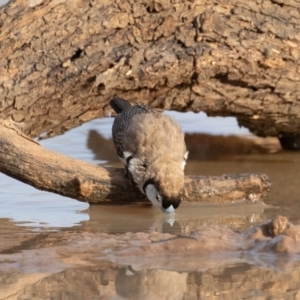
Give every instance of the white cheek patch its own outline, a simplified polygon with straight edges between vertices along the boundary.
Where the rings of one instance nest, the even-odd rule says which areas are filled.
[[[156,187],[152,184],[148,184],[145,189],[146,194],[148,199],[149,199],[154,206],[160,209],[162,209],[161,202],[158,201],[157,198],[156,199],[158,193]],[[160,198],[161,200],[161,197],[159,194]]]
[[[152,184],[148,184],[145,189],[146,194],[148,199],[150,200],[153,205],[154,206],[161,210],[165,213],[170,214],[168,213],[173,213],[175,209],[174,208],[171,204],[167,209],[164,209],[162,206],[162,197],[157,191],[156,187]],[[158,198],[160,200],[157,200],[157,196]]]

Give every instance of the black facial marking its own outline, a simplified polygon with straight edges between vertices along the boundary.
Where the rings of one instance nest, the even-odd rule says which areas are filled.
[[[172,204],[171,202],[167,200],[163,200],[162,205],[163,208],[165,209],[169,208]]]
[[[169,208],[172,205],[174,209],[177,209],[179,207],[181,200],[179,199],[180,200],[176,199],[163,199],[162,203],[162,207],[165,209]]]
[[[177,201],[179,202],[173,202],[173,204],[172,204],[175,210],[176,209],[179,207],[181,201]]]

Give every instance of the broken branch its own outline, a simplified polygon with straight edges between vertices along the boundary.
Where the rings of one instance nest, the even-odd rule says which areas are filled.
[[[131,189],[122,169],[114,168],[106,168],[94,165],[59,154],[44,148],[34,141],[30,140],[11,123],[7,121],[0,121],[0,171],[5,174],[20,181],[33,186],[38,189],[56,193],[71,198],[90,203],[105,204],[125,204],[149,201],[141,194],[137,188]],[[186,176],[185,181],[185,201],[210,203],[215,202],[228,203],[241,200],[258,201],[266,197],[271,185],[269,178],[263,174],[234,174],[236,175],[209,176]]]

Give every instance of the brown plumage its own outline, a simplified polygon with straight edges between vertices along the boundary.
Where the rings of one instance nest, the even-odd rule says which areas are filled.
[[[169,116],[158,113],[135,115],[132,119],[130,125],[125,129],[124,143],[124,147],[137,158],[137,165],[140,165],[144,168],[139,172],[134,172],[136,173],[137,185],[147,181],[148,179],[155,178],[155,182],[159,183],[160,188],[168,198],[179,194],[179,190],[183,189],[184,176],[182,164],[186,149],[184,141],[184,136],[178,123]],[[146,169],[142,166],[146,165]]]
[[[170,207],[177,208],[181,200],[184,187],[184,174],[183,170],[187,156],[186,146],[184,140],[184,135],[178,123],[171,117],[154,111],[146,106],[132,106],[122,105],[126,108],[117,116],[113,126],[113,137],[118,155],[125,165],[130,175],[141,191],[145,193],[153,204],[165,210]]]

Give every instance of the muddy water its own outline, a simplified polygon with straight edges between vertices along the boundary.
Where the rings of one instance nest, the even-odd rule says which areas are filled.
[[[223,253],[212,257],[197,254],[190,257],[183,254],[172,256],[160,255],[150,259],[141,255],[129,259],[113,259],[113,254],[120,249],[140,246],[149,234],[168,237],[174,234],[186,236],[200,226],[239,229],[243,230],[280,214],[286,216],[295,224],[299,224],[300,199],[299,192],[300,155],[295,152],[277,151],[279,146],[276,140],[255,140],[244,128],[239,128],[233,118],[206,118],[204,114],[172,114],[181,123],[186,135],[190,156],[186,169],[187,174],[218,175],[229,173],[262,172],[269,175],[273,183],[272,191],[265,204],[221,205],[182,204],[176,213],[174,221],[150,206],[92,206],[52,194],[39,191],[0,174],[0,299],[209,299],[213,298],[228,299],[300,299],[300,269],[299,260],[283,255],[256,255],[246,259],[245,254]],[[113,149],[110,132],[113,119],[107,118],[86,124],[63,135],[42,142],[43,147],[95,164],[120,166]]]

